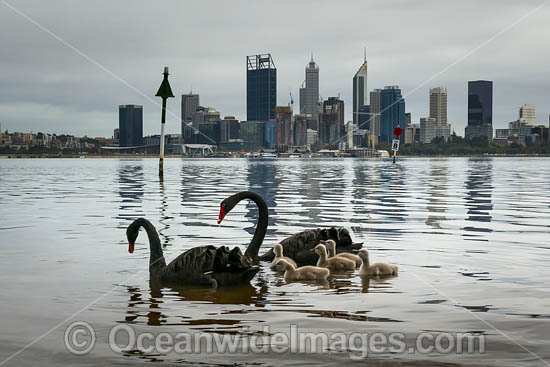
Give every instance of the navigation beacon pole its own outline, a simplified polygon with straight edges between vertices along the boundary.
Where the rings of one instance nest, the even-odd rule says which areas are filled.
[[[398,126],[394,128],[394,130],[395,140],[394,138],[392,143],[393,157],[393,162],[395,165],[396,161],[396,156],[397,152],[399,149],[399,137],[400,137],[402,133],[402,129]]]
[[[162,180],[163,176],[163,169],[165,134],[166,105],[167,98],[174,97],[173,93],[170,86],[168,79],[169,71],[169,67],[164,67],[164,77],[159,89],[155,96],[162,97],[162,107],[161,128],[160,145],[159,168],[159,176]]]

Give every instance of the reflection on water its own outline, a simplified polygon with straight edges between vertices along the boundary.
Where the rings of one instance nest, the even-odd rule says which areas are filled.
[[[144,193],[144,186],[145,182],[142,163],[141,161],[129,161],[121,160],[119,163],[118,177],[119,187],[120,206],[119,219],[126,220],[133,218],[136,216],[144,215],[141,210]]]
[[[469,166],[467,179],[465,184],[467,190],[466,205],[468,217],[467,220],[477,222],[490,222],[492,217],[490,213],[493,208],[491,199],[492,181],[492,160],[482,159],[483,160],[471,158],[468,163]],[[482,227],[468,226],[463,229],[469,231],[477,231],[490,232],[493,230],[488,227]]]
[[[426,224],[434,228],[439,229],[441,228],[439,222],[446,220],[446,217],[440,213],[445,213],[447,204],[445,200],[446,196],[448,171],[446,165],[442,165],[438,160],[430,166],[430,175],[427,180],[428,190],[428,201],[427,210],[429,214],[427,219]]]
[[[550,353],[540,341],[548,340],[550,299],[548,270],[550,219],[550,160],[545,158],[492,159],[488,158],[458,159],[401,159],[395,165],[383,160],[339,159],[314,160],[292,159],[255,163],[242,159],[166,159],[164,181],[159,181],[157,160],[0,160],[0,206],[2,250],[0,265],[4,296],[0,300],[0,315],[3,327],[1,357],[17,350],[82,308],[76,319],[90,322],[96,329],[99,344],[93,354],[66,364],[77,365],[113,364],[151,362],[221,364],[229,362],[223,355],[209,359],[130,353],[116,357],[106,349],[106,330],[122,322],[150,332],[195,330],[240,335],[245,327],[258,334],[264,325],[284,332],[292,323],[307,331],[350,332],[404,332],[409,339],[421,332],[471,332],[488,335],[486,355],[429,355],[382,355],[421,365],[451,362],[509,366],[533,364],[534,357],[502,334],[506,334],[543,358],[550,359]],[[273,273],[265,263],[250,285],[229,289],[179,288],[161,287],[150,283],[147,270],[149,250],[144,232],[138,237],[135,254],[128,254],[124,229],[135,218],[145,216],[158,230],[168,262],[190,247],[209,244],[245,247],[250,240],[259,216],[254,202],[241,202],[219,227],[216,222],[221,200],[244,189],[262,194],[269,206],[269,227],[261,253],[284,238],[305,229],[326,226],[343,226],[350,230],[355,241],[364,242],[373,262],[395,263],[401,268],[398,278],[362,278],[355,274],[333,276],[325,283],[286,282],[281,274]],[[36,355],[48,364],[60,364],[68,354],[61,343],[63,331],[61,327],[19,356],[15,365],[30,365]],[[348,360],[335,352],[322,358],[296,355],[287,364],[342,364]],[[252,360],[258,364],[285,364],[289,356],[267,355]],[[238,363],[249,363],[250,356],[231,356]]]

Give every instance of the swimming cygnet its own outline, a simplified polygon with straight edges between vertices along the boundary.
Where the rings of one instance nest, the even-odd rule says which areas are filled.
[[[284,271],[284,268],[279,265],[279,266],[276,264],[279,259],[283,259],[294,266],[295,267],[297,266],[295,262],[295,261],[288,257],[283,256],[283,248],[281,244],[276,244],[273,249],[275,256],[274,260],[272,261],[271,268],[273,270],[280,271]]]
[[[304,266],[297,268],[292,264],[285,259],[278,259],[274,265],[280,268],[281,266],[285,271],[284,276],[285,280],[289,281],[310,280],[326,280],[330,273],[329,269],[313,266]]]
[[[356,268],[360,267],[362,263],[362,261],[360,257],[354,254],[346,252],[336,254],[336,245],[335,241],[331,240],[327,240],[326,242],[326,246],[328,251],[328,258],[331,258],[335,256],[339,257],[343,257],[356,262]]]
[[[327,268],[332,271],[351,271],[355,270],[355,262],[346,258],[342,257],[337,257],[327,258],[326,247],[322,244],[320,244],[315,247],[315,252],[319,255],[319,259],[316,266],[320,267]]]
[[[398,267],[395,265],[391,265],[383,263],[377,263],[370,265],[368,252],[365,248],[359,251],[359,256],[362,260],[362,264],[359,273],[360,276],[371,276],[390,275],[394,275],[394,276],[398,275]]]

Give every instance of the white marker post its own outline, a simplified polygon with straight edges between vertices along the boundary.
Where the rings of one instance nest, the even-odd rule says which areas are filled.
[[[394,131],[395,139],[393,139],[392,143],[393,157],[393,161],[394,165],[396,161],[396,154],[399,149],[399,144],[400,142],[399,137],[400,137],[402,133],[402,129],[398,126],[394,128]]]
[[[396,157],[396,153],[399,149],[399,143],[400,143],[399,139],[393,139],[392,143],[393,157],[393,163],[395,163]]]
[[[160,146],[159,169],[159,176],[162,180],[163,176],[163,168],[165,135],[164,130],[165,132],[166,107],[166,102],[167,98],[174,97],[172,90],[168,81],[169,70],[168,67],[164,67],[164,77],[160,87],[156,95],[162,98],[162,106],[161,127]]]

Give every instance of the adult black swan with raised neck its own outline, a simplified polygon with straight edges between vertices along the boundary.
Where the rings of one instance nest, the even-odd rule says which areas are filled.
[[[167,265],[163,255],[162,245],[155,227],[147,220],[143,218],[136,219],[127,229],[126,233],[129,244],[129,252],[133,253],[136,240],[141,226],[145,229],[149,239],[150,251],[149,270],[151,280],[162,284],[185,285],[201,285],[215,287],[248,283],[260,269],[256,264],[258,258],[258,253],[267,229],[267,206],[260,196],[251,192],[241,192],[225,199],[222,203],[223,215],[221,210],[218,224],[228,212],[240,201],[246,198],[253,200],[259,206],[260,216],[256,231],[244,255],[237,246],[231,250],[225,246],[218,247],[212,246],[201,246],[192,248],[181,254]]]
[[[259,219],[252,239],[245,252],[245,256],[251,259],[256,264],[259,260],[258,253],[266,234],[268,223],[268,208],[266,202],[259,194],[249,191],[243,191],[224,199],[220,205],[220,210],[218,220],[218,224],[220,224],[228,213],[241,201],[245,199],[249,199],[255,202],[259,211]]]

